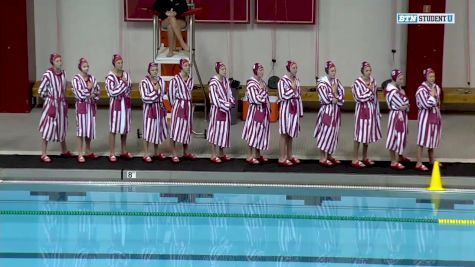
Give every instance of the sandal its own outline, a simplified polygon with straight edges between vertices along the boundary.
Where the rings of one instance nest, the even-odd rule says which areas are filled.
[[[66,151],[66,152],[60,154],[61,157],[70,158],[74,156],[70,151]]]
[[[375,165],[375,162],[369,159],[364,159],[362,162],[365,166],[370,167]]]
[[[429,171],[428,167],[427,167],[423,164],[420,165],[415,167],[414,169],[418,171],[425,172]]]
[[[257,159],[261,164],[266,163],[270,160],[266,157],[262,156],[261,156],[258,158]]]
[[[210,159],[212,163],[218,164],[222,163],[221,159],[219,157],[215,157]]]
[[[90,159],[94,159],[94,160],[99,158],[99,156],[94,153],[89,153],[91,154],[84,155],[84,157]]]
[[[86,161],[84,156],[80,155],[79,157],[78,155],[77,162],[80,163],[85,163]]]
[[[41,161],[45,163],[51,163],[52,161],[50,157],[46,155],[42,155],[40,158]]]
[[[338,160],[333,157],[328,157],[327,159],[331,162],[332,162],[333,165],[337,165],[341,164],[341,161]]]
[[[153,162],[152,161],[152,158],[149,156],[145,156],[142,158],[144,162],[149,163]]]
[[[322,161],[324,162],[320,161],[319,160],[319,164],[324,167],[334,167],[334,164],[331,162],[333,161],[331,161],[327,159],[328,160]]]
[[[252,158],[250,159],[246,159],[246,163],[248,163],[250,165],[258,165],[260,163],[259,160],[256,159],[256,158]]]
[[[120,158],[127,160],[129,160],[133,159],[133,155],[129,152],[125,152],[127,153],[122,153],[120,156]]]
[[[109,155],[108,159],[109,161],[109,162],[113,163],[117,162],[117,159],[115,155]]]
[[[359,161],[353,162],[351,163],[351,167],[358,169],[361,169],[366,167],[367,165],[363,163],[364,162],[357,160]]]
[[[225,161],[229,161],[232,159],[227,155],[222,155],[224,156],[218,157],[222,160],[220,161],[227,162]]]
[[[183,155],[183,158],[189,160],[195,160],[197,159],[196,155],[195,155],[191,153],[187,153]]]
[[[158,153],[160,154],[156,154],[152,157],[153,159],[164,160],[166,159],[166,155],[162,153]]]
[[[289,167],[294,165],[292,162],[286,159],[287,160],[282,161],[278,161],[278,165],[282,167]]]
[[[391,169],[399,171],[402,170],[406,169],[405,168],[405,166],[398,162],[398,164],[397,162],[394,166],[393,164],[390,165]]]
[[[179,163],[180,162],[180,158],[177,156],[172,156],[171,159],[172,163]]]
[[[293,156],[290,160],[292,163],[296,165],[296,164],[300,164],[301,162],[298,158],[294,157]]]

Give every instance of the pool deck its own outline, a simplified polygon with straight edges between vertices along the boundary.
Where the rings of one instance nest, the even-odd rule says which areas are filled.
[[[343,161],[341,165],[333,168],[325,168],[318,165],[316,160],[303,160],[300,165],[292,167],[279,167],[274,159],[265,165],[249,166],[243,159],[234,159],[228,162],[217,165],[204,158],[193,161],[184,161],[179,164],[175,164],[168,160],[145,163],[140,157],[136,157],[132,160],[120,160],[115,163],[110,163],[105,156],[81,164],[76,162],[76,158],[67,158],[53,157],[53,162],[48,164],[41,163],[37,155],[0,155],[0,176],[4,180],[49,181],[109,181],[183,183],[193,184],[208,183],[214,184],[218,183],[248,185],[250,186],[267,184],[271,185],[320,186],[341,186],[384,187],[425,188],[431,181],[431,172],[423,173],[413,170],[414,163],[409,163],[406,171],[396,171],[389,168],[389,162],[377,162],[376,166],[360,170],[350,167],[349,161]],[[444,167],[440,169],[444,184],[447,188],[460,189],[475,189],[475,164],[469,163],[445,163]]]

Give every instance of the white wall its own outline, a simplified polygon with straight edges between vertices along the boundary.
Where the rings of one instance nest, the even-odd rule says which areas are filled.
[[[471,81],[471,87],[474,87],[475,79],[475,2],[468,0],[457,1],[455,0],[447,0],[446,8],[446,12],[451,13],[455,13],[456,19],[456,23],[451,25],[446,25],[444,39],[444,48],[443,79],[444,86],[451,87],[467,87],[467,82],[469,78]],[[467,9],[469,12],[469,16],[471,17],[470,36],[471,42],[470,53],[470,58],[466,52],[467,38]],[[467,77],[466,65],[471,57],[471,70],[470,77]],[[468,10],[466,3],[470,3]]]
[[[376,79],[380,81],[387,79],[389,71],[393,68],[392,47],[397,50],[394,66],[405,69],[407,27],[403,25],[395,25],[395,15],[392,11],[392,1],[364,0],[320,0],[319,25],[277,25],[277,54],[276,75],[283,75],[286,60],[293,59],[299,63],[299,75],[304,85],[314,85],[315,74],[323,75],[323,67],[326,60],[331,59],[337,64],[338,74],[345,85],[350,85],[358,74],[361,60],[367,60],[372,63]],[[123,54],[127,69],[131,71],[133,79],[136,83],[144,76],[147,63],[151,60],[152,45],[151,22],[123,22],[123,0],[35,0],[36,59],[37,79],[40,79],[42,72],[49,67],[48,57],[51,52],[58,51],[62,53],[66,71],[70,78],[77,70],[76,66],[79,58],[83,56],[88,59],[92,67],[92,71],[101,81],[111,67],[111,57],[113,53],[119,52]],[[247,25],[197,24],[197,60],[204,83],[213,73],[213,63],[218,60],[230,63],[228,47],[231,36],[233,49],[232,54],[233,64],[229,67],[234,78],[244,82],[251,73],[250,66],[255,62],[262,62],[269,74],[272,60],[271,43],[272,25],[251,24]],[[465,10],[465,2],[447,0],[448,12],[456,13],[457,24],[446,27],[444,74],[444,86],[460,86],[466,82],[462,82],[460,70],[448,66],[460,65],[464,57],[462,40],[453,38],[464,35],[463,23],[465,14],[459,14],[458,10]],[[315,71],[315,34],[319,30],[319,70]],[[397,0],[397,12],[407,12],[407,0]],[[395,44],[393,44],[392,29],[396,31]],[[57,29],[57,15],[61,24]],[[471,15],[475,13],[472,4]],[[471,55],[475,55],[473,46]]]

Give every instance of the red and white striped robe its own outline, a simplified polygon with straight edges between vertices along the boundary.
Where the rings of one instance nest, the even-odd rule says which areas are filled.
[[[401,106],[410,104],[408,98],[400,92],[400,89],[390,83],[389,83],[385,89],[386,99],[387,104],[389,109],[390,109],[388,123],[388,134],[387,138],[386,147],[388,150],[397,152],[400,155],[402,155],[406,146],[407,142],[408,128],[408,118],[407,111],[400,110]]]
[[[157,93],[149,77],[147,77],[141,81],[139,89],[143,103],[143,139],[148,142],[155,144],[160,144],[168,138],[168,128],[166,116],[166,111],[163,105],[163,98],[166,89],[164,80],[162,78],[157,76],[157,80],[160,86],[160,90]]]
[[[107,93],[110,98],[109,117],[109,129],[111,133],[127,134],[130,130],[131,120],[131,101],[130,96],[132,83],[130,77],[128,73],[124,71],[123,75],[120,81],[113,72],[109,72],[105,82],[106,88]]]
[[[366,144],[375,142],[382,138],[381,128],[379,103],[376,89],[377,85],[376,80],[372,77],[370,77],[370,87],[366,86],[365,81],[361,77],[356,80],[352,86],[352,93],[356,102],[355,113],[355,123],[354,140],[358,142]],[[371,90],[371,85],[375,89]]]
[[[79,137],[84,137],[92,139],[95,139],[96,135],[96,115],[97,107],[96,103],[99,99],[100,93],[100,88],[95,77],[90,74],[86,81],[80,74],[76,74],[72,81],[72,87],[73,91],[76,101],[75,105],[76,109],[76,135]],[[88,90],[87,81],[92,82],[92,89]]]
[[[44,99],[43,108],[39,125],[39,130],[43,139],[47,141],[58,142],[65,142],[68,125],[68,106],[65,99],[66,83],[65,73],[61,72],[58,76],[53,69],[48,69],[43,75],[41,83],[38,90],[38,94]]]
[[[335,79],[331,81],[325,76],[319,80],[317,87],[319,95],[321,107],[317,115],[316,126],[314,132],[314,136],[316,139],[316,144],[319,149],[332,155],[336,149],[338,142],[340,126],[341,126],[341,113],[340,108],[343,104],[345,91],[343,86],[339,79]],[[333,94],[332,85],[336,83],[337,85],[337,94]],[[335,97],[337,99],[337,103],[333,105],[332,101]]]
[[[418,131],[417,144],[424,147],[429,148],[438,148],[440,141],[442,128],[440,106],[440,97],[441,89],[438,85],[434,84],[433,87],[435,87],[437,94],[436,98],[431,95],[432,88],[424,82],[421,85],[416,92],[416,103],[419,110],[418,113]]]
[[[211,78],[209,85],[209,95],[211,106],[209,117],[209,123],[207,140],[211,143],[223,148],[230,147],[231,108],[235,103],[228,80],[225,76],[221,82],[218,78],[219,77],[215,76]]]
[[[298,137],[300,130],[300,117],[303,116],[303,105],[301,97],[300,81],[296,77],[296,88],[295,92],[291,87],[292,83],[291,79],[285,74],[278,82],[278,92],[280,101],[279,114],[279,134],[285,134],[293,138]]]
[[[170,81],[168,93],[170,103],[173,106],[171,120],[171,132],[170,137],[173,141],[184,144],[191,144],[192,124],[193,117],[192,102],[192,97],[191,93],[194,85],[191,75],[185,82],[179,73]]]
[[[249,103],[249,107],[246,120],[241,138],[247,142],[249,146],[262,150],[267,150],[269,145],[270,133],[270,103],[268,93],[266,89],[261,87],[259,81],[253,77],[247,81],[246,97]]]

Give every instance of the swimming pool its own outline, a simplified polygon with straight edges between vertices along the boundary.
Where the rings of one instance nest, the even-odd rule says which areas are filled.
[[[397,191],[337,188],[262,187],[198,186],[105,183],[101,184],[71,183],[66,184],[56,183],[41,184],[33,183],[0,183],[0,266],[176,266],[361,266],[365,265],[376,266],[400,265],[409,266],[475,266],[475,193],[464,192],[432,193],[420,191]]]

